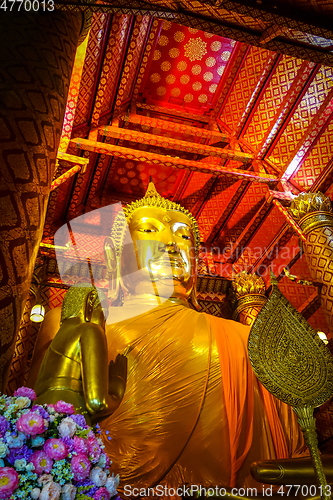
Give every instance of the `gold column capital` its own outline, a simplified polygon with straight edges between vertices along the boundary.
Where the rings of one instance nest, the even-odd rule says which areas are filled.
[[[327,196],[320,192],[315,193],[309,192],[307,193],[302,193],[295,198],[292,202],[289,211],[293,217],[298,223],[302,231],[305,235],[314,229],[327,226],[333,226],[333,213],[330,199]]]
[[[254,320],[261,309],[267,301],[265,284],[263,280],[260,276],[249,274],[245,271],[243,271],[236,276],[231,284],[231,291],[230,289],[231,300],[233,307],[233,319],[249,325],[253,324]]]

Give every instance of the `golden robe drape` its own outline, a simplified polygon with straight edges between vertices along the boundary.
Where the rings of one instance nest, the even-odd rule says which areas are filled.
[[[250,465],[253,461],[290,456],[304,443],[292,410],[274,399],[260,384],[253,373],[247,354],[247,340],[249,328],[239,323],[211,316],[168,301],[161,306],[133,318],[128,310],[129,319],[108,325],[107,332],[110,360],[118,353],[127,353],[129,372],[124,399],[112,417],[102,423],[103,433],[107,430],[110,441],[106,439],[106,450],[113,462],[113,471],[119,472],[121,480],[120,492],[125,485],[145,488],[159,484],[176,487],[185,483],[207,486],[253,486],[255,482],[250,475]],[[111,312],[111,316],[116,321],[116,316]]]

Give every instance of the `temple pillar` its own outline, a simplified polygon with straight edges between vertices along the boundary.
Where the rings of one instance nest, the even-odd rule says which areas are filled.
[[[306,237],[306,241],[302,243],[305,255],[313,281],[323,283],[320,292],[321,305],[323,309],[329,329],[332,333],[333,329],[333,216],[330,198],[319,192],[315,193],[308,192],[299,195],[293,200],[289,210],[297,223]]]
[[[0,322],[1,326],[0,353],[0,391],[5,390],[15,342],[26,301],[42,233],[61,131],[72,67],[82,20],[81,14],[72,12],[19,13],[14,11],[0,17],[1,52],[0,57],[0,252]]]
[[[260,311],[267,301],[268,300],[265,294],[266,291],[264,282],[262,278],[256,275],[247,274],[247,272],[243,271],[235,277],[231,285],[230,297],[233,308],[234,309],[232,318],[237,321],[249,326],[252,326]]]

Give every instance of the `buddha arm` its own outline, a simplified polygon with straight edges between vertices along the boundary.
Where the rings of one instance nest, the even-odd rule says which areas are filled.
[[[121,400],[117,394],[109,394],[108,387],[108,354],[106,336],[104,331],[100,326],[93,323],[85,323],[80,328],[81,332],[80,341],[83,390],[87,409],[92,416],[99,420],[111,415],[119,405]]]

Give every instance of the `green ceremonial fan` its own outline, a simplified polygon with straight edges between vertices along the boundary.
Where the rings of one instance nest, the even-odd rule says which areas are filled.
[[[311,455],[318,483],[321,487],[321,499],[326,500],[332,498],[325,493],[327,484],[319,451],[313,410],[327,401],[333,395],[333,359],[329,350],[304,318],[289,302],[278,289],[276,279],[271,279],[273,285],[273,291],[268,301],[259,314],[251,330],[248,342],[248,351],[251,364],[256,375],[265,388],[277,398],[293,407]]]

